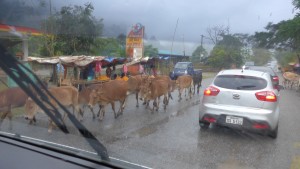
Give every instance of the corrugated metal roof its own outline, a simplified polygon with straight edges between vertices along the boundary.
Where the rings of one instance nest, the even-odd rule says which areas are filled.
[[[158,53],[160,55],[171,55],[171,51],[167,50],[159,50]],[[172,55],[183,55],[183,53],[175,52],[177,51],[172,51]]]

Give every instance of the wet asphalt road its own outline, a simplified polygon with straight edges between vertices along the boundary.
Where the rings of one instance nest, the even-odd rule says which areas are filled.
[[[113,114],[109,105],[106,109],[106,114],[103,121],[96,119],[93,120],[91,115],[86,108],[83,124],[106,146],[110,156],[151,167],[156,168],[181,168],[236,169],[241,168],[248,169],[265,168],[263,169],[274,168],[282,169],[289,168],[300,168],[300,93],[293,90],[286,89],[281,91],[280,106],[279,134],[277,139],[275,140],[268,137],[252,133],[242,132],[216,126],[212,126],[206,131],[200,130],[198,122],[198,112],[200,100],[202,96],[203,90],[213,79],[204,79],[202,85],[200,95],[195,95],[191,100],[178,102],[177,100],[178,92],[173,93],[174,100],[171,100],[166,112],[160,107],[160,111],[152,113],[150,110],[145,110],[144,106],[140,103],[140,107],[136,108],[134,96],[130,96],[127,102],[124,114],[116,119],[113,118]],[[16,132],[25,135],[64,144],[83,149],[92,150],[87,144],[72,127],[69,127],[71,134],[65,135],[56,129],[52,134],[48,134],[45,127],[47,123],[45,115],[39,115],[37,124],[34,126],[28,125],[26,121],[22,118],[15,118],[12,132]],[[8,123],[5,121],[2,126],[2,130],[7,130]]]

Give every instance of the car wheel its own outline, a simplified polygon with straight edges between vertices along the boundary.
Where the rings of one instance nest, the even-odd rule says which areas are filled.
[[[274,130],[270,131],[268,135],[272,138],[275,139],[277,138],[278,132],[278,124],[277,126]]]
[[[200,124],[201,129],[208,129],[210,124],[211,123],[205,122],[203,122],[199,121],[199,126]]]

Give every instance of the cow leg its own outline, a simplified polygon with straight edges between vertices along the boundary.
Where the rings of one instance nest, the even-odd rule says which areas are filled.
[[[146,99],[142,99],[145,101],[143,101],[143,105],[146,105],[147,104],[147,100]]]
[[[98,111],[99,120],[102,121],[104,117],[105,113],[105,105],[100,105],[99,103],[99,113]],[[101,107],[101,108],[100,109],[100,107]]]
[[[120,114],[123,114],[123,112],[125,108],[126,97],[124,100],[120,102],[120,107],[121,109]]]
[[[4,119],[8,116],[9,112],[7,111],[5,112],[3,112],[0,120],[0,127],[1,129],[1,125]],[[10,127],[8,128],[11,128],[11,121],[9,121],[10,125],[9,123]]]
[[[33,116],[33,119],[29,121],[29,125],[33,125],[36,124],[36,118],[37,117]]]
[[[189,94],[191,100],[192,98],[192,86],[190,86],[189,90]]]
[[[172,93],[168,92],[168,96],[166,98],[166,105],[168,105],[171,94]],[[164,98],[164,100],[165,100],[165,99]],[[164,104],[165,104],[165,103],[164,102]]]
[[[154,112],[154,108],[157,106],[156,97],[153,101],[153,103],[152,114]]]
[[[49,119],[48,132],[48,133],[52,133],[52,130],[55,124],[54,123],[51,119]]]
[[[97,112],[97,117],[101,116],[100,115],[100,112],[103,107],[102,108],[102,104],[101,106],[99,102],[98,106],[99,106],[98,114]]]
[[[11,111],[10,110],[7,114],[7,116],[9,120],[9,130],[12,130],[12,116],[13,116]]]
[[[0,127],[1,129],[1,125],[7,114],[7,112],[3,112],[0,118]]]
[[[186,102],[188,100],[187,95],[187,91],[188,89],[191,89],[191,87],[189,88],[185,88],[185,94]],[[189,90],[189,94],[190,94],[190,90]]]
[[[168,104],[168,100],[166,96],[165,95],[163,101],[164,105],[164,109],[166,112],[166,107]]]
[[[139,107],[138,98],[138,92],[136,92],[136,98],[137,104],[136,102],[136,107]]]
[[[150,107],[149,106],[149,104],[150,100],[146,100],[145,98],[146,108]]]
[[[181,87],[179,90],[178,88],[179,94],[179,98],[178,102],[180,102],[182,99],[181,95],[182,91]]]
[[[80,110],[81,110],[79,106],[80,105],[74,105],[76,106],[72,105],[73,110],[73,114],[79,121],[83,121],[83,116],[81,116],[81,114]]]
[[[160,96],[159,95],[158,100],[156,107],[156,111],[158,111],[159,107],[160,100]]]
[[[114,117],[115,119],[119,116],[116,114],[114,102],[111,102],[111,106],[114,113]]]
[[[92,113],[92,117],[94,120],[96,116],[94,111],[92,107],[89,107],[89,108]],[[99,107],[99,112],[100,110],[100,105]],[[98,115],[99,117],[99,113],[98,111]]]

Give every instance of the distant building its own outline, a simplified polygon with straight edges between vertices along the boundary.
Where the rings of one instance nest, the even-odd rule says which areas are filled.
[[[184,55],[183,53],[179,53],[175,51],[172,51],[172,52],[168,50],[159,50],[158,52],[158,56],[161,60],[162,59],[168,60],[169,59],[175,63],[182,61],[186,61],[189,60],[189,56]]]

